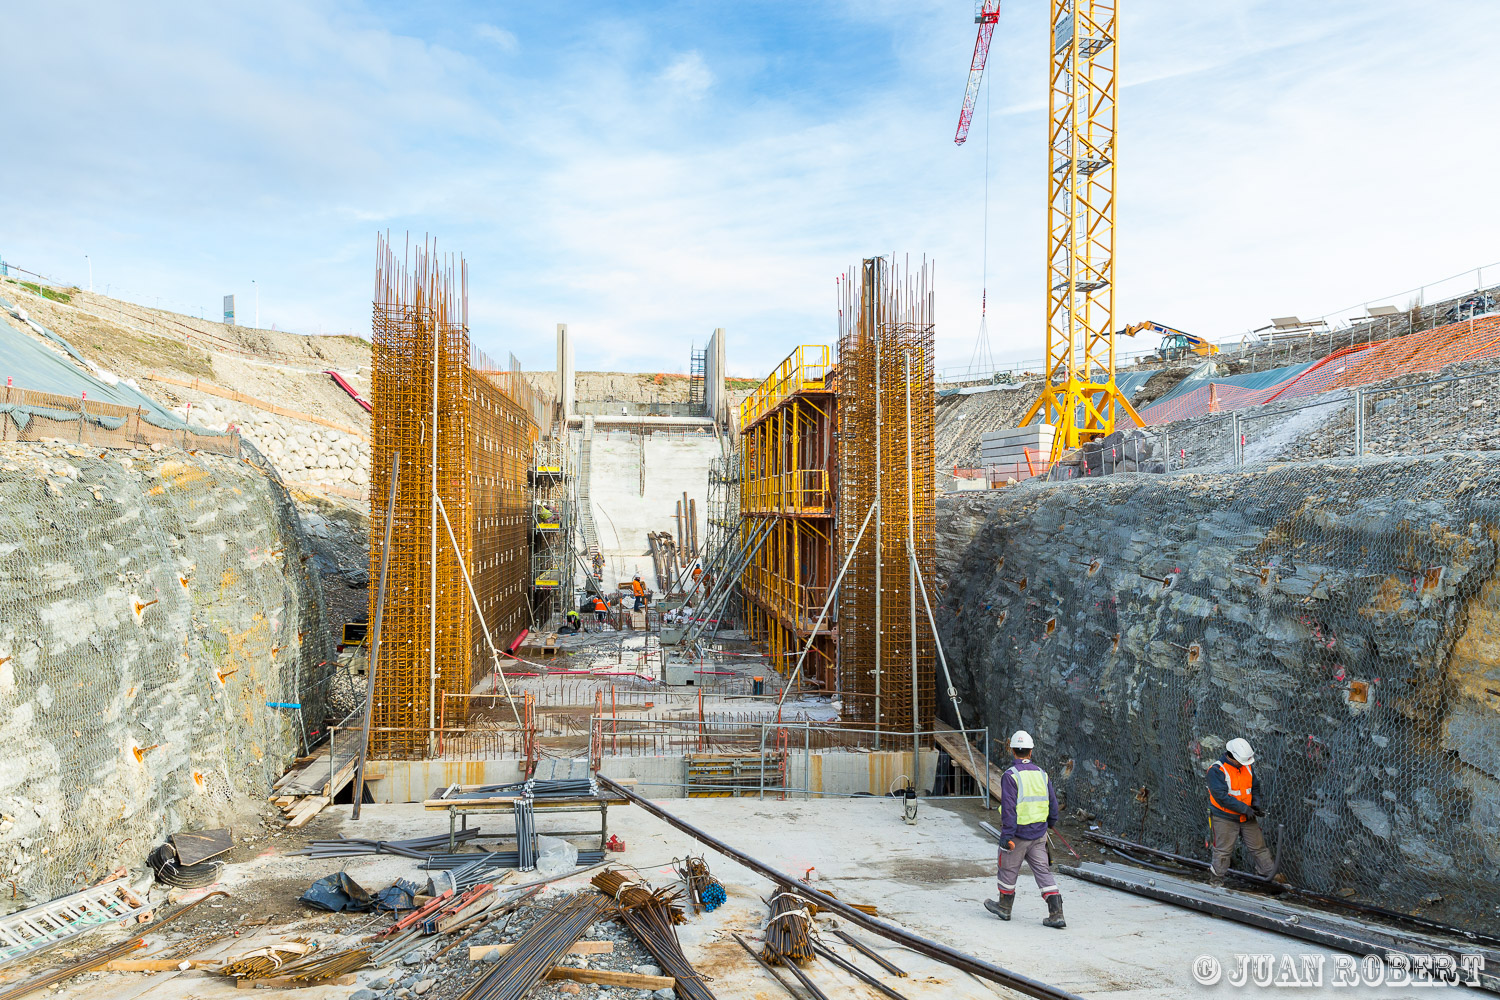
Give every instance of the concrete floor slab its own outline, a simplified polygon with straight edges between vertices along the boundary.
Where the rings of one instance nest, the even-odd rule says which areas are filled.
[[[899,804],[883,797],[792,802],[746,799],[672,800],[667,809],[778,869],[801,876],[851,902],[877,905],[881,916],[926,937],[1082,996],[1140,998],[1243,995],[1226,982],[1204,988],[1193,979],[1194,961],[1207,954],[1229,967],[1235,954],[1320,955],[1331,978],[1336,952],[1138,897],[1061,877],[1069,927],[1061,932],[1040,925],[1045,907],[1025,871],[1013,921],[1002,924],[982,909],[982,899],[994,896],[995,849],[977,824],[993,814],[972,801],[948,805],[925,800],[915,827],[903,824]],[[730,931],[757,940],[772,887],[758,875],[706,849],[638,807],[611,810],[611,827],[628,845],[609,860],[632,867],[656,886],[671,882],[673,860],[700,853],[727,889],[728,902],[713,913],[693,917],[678,930],[685,950],[722,1000],[777,1000],[786,995],[741,951]],[[240,952],[257,940],[307,934],[330,944],[353,940],[367,918],[342,919],[343,934],[329,935],[330,916],[304,910],[295,900],[304,885],[343,866],[368,889],[417,874],[412,862],[387,857],[321,861],[292,857],[275,848],[226,869],[222,884],[234,897],[219,909],[227,926],[241,913],[281,911],[286,922],[249,930],[224,946]],[[197,971],[164,975],[108,974],[77,980],[52,996],[93,1000],[220,998],[238,995],[230,982]],[[837,921],[910,974],[887,982],[912,1000],[973,1000],[1014,995]],[[310,836],[412,837],[437,832],[447,823],[415,804],[365,806],[363,820],[352,822],[347,805],[330,808],[313,823]],[[873,992],[817,962],[810,972],[831,997],[874,997]],[[1431,990],[1333,987],[1296,991],[1312,997],[1431,996]],[[356,987],[296,990],[301,1000],[345,997]],[[587,996],[634,998],[632,991],[587,989]],[[559,884],[567,890],[586,886],[586,873]],[[368,969],[360,974],[361,984],[380,974]],[[498,831],[506,819],[486,817]],[[432,995],[447,998],[440,985]]]

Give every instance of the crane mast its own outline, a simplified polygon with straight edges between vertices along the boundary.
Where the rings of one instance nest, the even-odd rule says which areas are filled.
[[[1115,0],[1051,0],[1049,88],[1046,331],[1047,384],[1021,423],[1025,425],[1038,418],[1055,426],[1052,460],[1087,441],[1111,433],[1124,418],[1139,426],[1143,421],[1116,385],[1114,332],[1115,176],[1117,125],[1117,10]]]

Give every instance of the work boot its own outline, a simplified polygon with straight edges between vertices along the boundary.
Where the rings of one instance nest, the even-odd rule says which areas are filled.
[[[1216,889],[1223,889],[1225,886],[1225,877],[1220,875],[1211,873],[1208,883],[1209,886]]]
[[[984,905],[987,910],[997,916],[1000,920],[1007,921],[1011,920],[1011,913],[1014,900],[1014,894],[1001,894],[998,900],[985,900]]]
[[[1044,926],[1061,929],[1066,927],[1062,906],[1060,893],[1053,893],[1045,897],[1048,908],[1048,916],[1041,922]]]

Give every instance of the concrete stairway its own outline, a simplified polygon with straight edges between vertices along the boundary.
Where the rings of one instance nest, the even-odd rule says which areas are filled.
[[[591,567],[593,558],[599,551],[597,535],[593,513],[593,506],[590,495],[592,437],[585,435],[580,438],[577,482],[578,510],[578,523],[584,541],[586,563]]]

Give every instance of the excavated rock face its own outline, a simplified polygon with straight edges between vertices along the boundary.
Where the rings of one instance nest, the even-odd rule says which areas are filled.
[[[18,890],[6,909],[96,883],[117,866],[137,866],[165,834],[240,821],[321,724],[335,658],[325,630],[315,558],[294,507],[280,484],[241,459],[176,451],[106,451],[54,443],[0,444],[0,768],[0,863]]]
[[[1016,728],[1028,728],[1070,811],[1083,810],[1113,833],[1206,859],[1204,773],[1235,735],[1254,745],[1272,844],[1282,827],[1283,868],[1295,882],[1397,908],[1417,907],[1471,926],[1500,924],[1500,460],[1457,454],[1438,459],[1270,467],[1223,474],[1129,475],[948,496],[939,500],[939,571],[944,641],[969,725],[989,725],[997,746]]]

